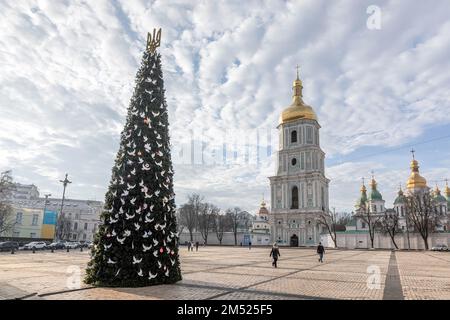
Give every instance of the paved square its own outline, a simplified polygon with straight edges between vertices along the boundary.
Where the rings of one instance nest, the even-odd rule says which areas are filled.
[[[183,280],[176,284],[137,288],[94,288],[81,283],[81,289],[69,288],[70,280],[78,280],[77,269],[84,277],[84,269],[89,258],[89,252],[71,251],[61,251],[52,253],[47,251],[36,252],[0,253],[0,299],[191,299],[195,300],[208,299],[386,299],[450,299],[450,252],[426,252],[347,250],[327,250],[324,263],[319,263],[314,249],[282,248],[278,268],[272,268],[269,256],[270,248],[214,247],[200,247],[198,252],[188,252],[184,246],[180,251]]]

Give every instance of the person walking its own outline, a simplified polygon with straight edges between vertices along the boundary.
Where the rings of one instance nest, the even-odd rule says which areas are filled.
[[[195,244],[196,250],[197,252],[198,250],[199,244],[198,240]]]
[[[280,252],[279,251],[278,247],[276,243],[274,243],[272,247],[272,249],[269,256],[270,256],[273,258],[272,267],[273,265],[276,269],[277,267],[277,261],[279,256],[281,256]]]
[[[188,252],[191,251],[191,247],[192,243],[189,241],[187,244],[188,248]]]
[[[318,261],[322,263],[323,263],[323,256],[325,252],[325,250],[322,244],[321,243],[320,241],[319,244],[317,248],[317,252],[319,255],[319,259]]]
[[[250,240],[249,245],[249,250],[251,250],[252,242]]]

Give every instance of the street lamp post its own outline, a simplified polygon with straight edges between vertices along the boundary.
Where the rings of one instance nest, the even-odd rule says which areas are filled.
[[[68,175],[66,172],[65,177],[65,179],[60,181],[63,185],[63,192],[61,204],[60,213],[60,218],[64,219],[63,209],[65,197],[65,193],[67,185],[71,183],[73,183],[72,182],[68,180]],[[55,235],[57,230],[55,228]],[[58,239],[57,235],[56,238],[57,239]],[[64,225],[64,220],[63,223]],[[59,227],[61,227],[60,225]]]

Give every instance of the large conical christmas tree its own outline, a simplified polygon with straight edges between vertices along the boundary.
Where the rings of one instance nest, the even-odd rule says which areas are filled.
[[[167,107],[164,95],[163,77],[161,67],[161,55],[155,51],[160,41],[161,29],[157,33],[149,34],[141,65],[137,73],[135,90],[130,103],[125,127],[121,135],[121,141],[115,164],[112,170],[112,176],[109,189],[106,194],[105,207],[101,217],[102,223],[95,237],[91,260],[88,264],[85,282],[102,286],[143,286],[175,282],[181,280],[181,275],[178,252],[178,237],[176,230],[175,206],[173,187],[173,174],[170,150]]]

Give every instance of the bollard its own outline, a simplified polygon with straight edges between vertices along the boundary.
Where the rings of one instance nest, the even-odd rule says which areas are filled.
[[[53,253],[54,252],[54,248],[52,247],[51,249],[51,253]]]
[[[11,254],[15,254],[15,252],[14,248],[12,248],[11,253]]]
[[[32,248],[32,252],[34,255],[35,251],[35,247]]]
[[[69,252],[69,248],[68,246],[66,251]]]

